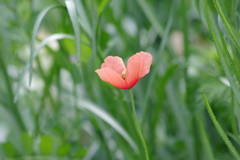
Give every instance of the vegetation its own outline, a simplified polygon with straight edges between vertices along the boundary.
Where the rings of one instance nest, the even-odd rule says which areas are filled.
[[[110,55],[122,57],[126,65],[127,58],[138,52],[143,51],[150,53],[154,57],[150,72],[137,83],[132,89],[139,125],[148,150],[150,160],[223,160],[240,159],[240,139],[239,134],[240,116],[240,44],[239,21],[240,23],[239,0],[228,1],[222,0],[131,0],[125,1],[109,0],[0,0],[0,156],[0,160],[135,160],[146,160],[142,142],[134,125],[130,94],[128,90],[121,90],[101,80],[95,71],[100,68],[105,58]]]

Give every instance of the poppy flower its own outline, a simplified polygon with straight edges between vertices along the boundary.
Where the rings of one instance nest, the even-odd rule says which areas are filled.
[[[99,75],[102,80],[109,83],[118,88],[123,89],[127,89],[131,88],[138,82],[140,78],[144,77],[145,75],[149,73],[151,64],[152,64],[152,57],[149,53],[141,51],[141,52],[135,54],[129,58],[127,63],[127,67],[126,68],[121,58],[116,56],[109,56],[105,58],[104,62],[101,66],[101,69],[98,69],[94,71]]]

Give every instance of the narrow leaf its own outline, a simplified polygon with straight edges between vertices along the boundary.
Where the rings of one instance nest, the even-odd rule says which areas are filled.
[[[95,142],[89,147],[88,151],[84,157],[83,160],[91,160],[99,149],[100,148],[100,144],[97,142]]]
[[[228,138],[226,134],[218,122],[210,106],[206,96],[207,95],[203,94],[206,105],[206,107],[211,118],[218,132],[227,146],[234,157],[238,160],[240,160],[240,157],[234,146],[233,146],[231,142]]]
[[[213,0],[214,3],[218,13],[220,16],[223,23],[232,39],[234,43],[238,50],[239,52],[240,50],[240,46],[236,37],[235,36],[235,35],[232,30],[230,25],[227,20],[227,19],[224,14],[218,1],[219,0]]]
[[[33,59],[34,55],[33,57],[35,46],[35,41],[37,34],[38,31],[41,23],[46,14],[51,10],[55,8],[64,7],[60,5],[53,5],[51,6],[50,6],[45,9],[39,14],[35,23],[34,26],[31,39],[30,54],[30,72],[29,81],[29,85],[31,85],[32,73],[32,64],[34,57]]]
[[[110,0],[102,0],[98,8],[98,12],[97,10],[99,17],[101,14],[109,3],[112,1]]]
[[[77,8],[76,12],[77,10],[77,14],[79,18],[78,19],[79,22],[83,30],[86,34],[88,37],[89,39],[92,36],[90,23],[88,19],[89,19],[87,14],[86,11],[86,7],[83,6],[83,2],[78,0],[74,0],[75,4],[76,9]]]
[[[199,125],[201,137],[202,137],[202,144],[204,147],[203,146],[204,150],[204,152],[207,154],[205,154],[207,159],[210,160],[214,160],[214,157],[212,149],[210,144],[209,139],[203,124],[202,121],[202,120],[199,116],[197,119]]]
[[[80,46],[81,44],[80,40],[81,42],[80,35],[80,28],[78,24],[77,15],[74,1],[72,0],[66,0],[65,3],[66,3],[66,7],[67,7],[70,18],[73,26],[75,38],[76,44],[77,59],[80,63],[80,54],[81,50]]]
[[[145,119],[147,115],[147,111],[148,107],[147,106],[150,96],[152,88],[153,88],[154,80],[156,80],[156,78],[155,78],[158,72],[158,65],[161,63],[156,63],[156,66],[154,67],[152,73],[151,71],[151,76],[149,81],[146,93],[146,95],[143,102],[143,113],[142,111],[143,117],[142,122],[146,122],[143,120]],[[169,16],[167,25],[160,45],[159,52],[157,55],[158,56],[154,59],[161,59],[162,53],[164,50],[168,41],[169,33],[172,26],[173,16],[175,12],[175,8],[173,4],[171,11],[171,14]]]
[[[154,28],[160,36],[163,36],[164,32],[164,30],[162,26],[156,16],[153,12],[153,11],[149,5],[149,3],[148,3],[144,0],[136,0],[147,17],[152,24]]]
[[[96,35],[97,31],[96,33],[97,29],[97,21],[98,21],[95,9],[94,0],[91,0],[91,10],[92,28],[91,26],[92,30],[92,34],[91,41],[92,39],[91,43],[92,53],[93,69],[94,68],[96,67],[93,65],[97,64],[93,62],[96,62],[97,48],[97,42],[96,37],[97,37]]]
[[[227,54],[229,54],[225,52],[227,51],[228,52],[226,49],[225,42],[224,42],[222,37],[221,36],[223,44],[221,44],[218,40],[219,35],[216,33],[214,33],[218,30],[215,24],[213,23],[214,21],[210,15],[209,14],[209,9],[207,4],[205,0],[204,0],[205,14],[205,15],[207,22],[208,27],[213,37],[214,42],[220,59],[222,66],[227,77],[231,87],[240,105],[240,92],[237,81],[235,81],[235,77],[231,74],[234,73],[234,71],[231,73],[231,70],[228,64],[228,60],[229,60],[226,55]],[[222,45],[224,45],[224,48],[222,48]],[[233,68],[232,70],[234,70]]]
[[[42,41],[38,47],[34,52],[33,55],[33,59],[37,56],[38,52],[46,45],[50,42],[56,40],[67,38],[69,39],[73,39],[75,38],[71,35],[59,33],[55,34],[54,34],[48,37],[43,41]],[[15,93],[14,102],[16,102],[19,94],[19,92],[23,83],[24,78],[26,74],[30,67],[31,62],[29,60],[25,67],[20,77],[20,79],[17,85]]]
[[[88,102],[81,100],[81,102],[79,102],[80,106],[78,107],[81,109],[85,109],[91,112],[95,115],[99,117],[115,129],[130,145],[135,151],[136,152],[138,152],[138,148],[134,141],[133,140],[122,126],[111,116],[106,112],[99,107],[89,102]]]
[[[188,130],[189,130],[188,127],[185,122],[186,122],[186,116],[184,115],[182,110],[186,108],[184,105],[184,104],[180,99],[178,92],[176,88],[177,88],[173,80],[169,79],[165,87],[168,100],[173,113],[176,119],[177,127],[178,125],[179,134],[183,140],[187,151],[188,157],[187,159],[194,159],[195,155],[193,144],[191,137],[191,136]]]
[[[237,83],[238,88],[240,88],[240,75],[237,67],[231,57],[226,45],[226,43],[224,39],[222,34],[220,32],[220,36],[222,43],[222,44],[224,51],[225,54],[223,54],[225,61],[228,62],[228,66],[231,70],[231,73],[235,76],[232,78],[234,78],[236,85]]]

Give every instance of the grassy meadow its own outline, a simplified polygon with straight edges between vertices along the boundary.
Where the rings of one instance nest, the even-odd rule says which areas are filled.
[[[137,119],[142,134],[146,144],[150,160],[240,160],[240,50],[240,0],[91,0],[0,0],[0,160],[146,160],[146,154],[139,134],[135,127],[134,115],[131,106],[131,95],[127,89],[119,89],[101,80],[95,70],[99,69],[107,56],[120,56],[126,65],[129,57],[141,51],[151,53],[153,60],[149,73],[141,79],[132,89],[135,103]]]

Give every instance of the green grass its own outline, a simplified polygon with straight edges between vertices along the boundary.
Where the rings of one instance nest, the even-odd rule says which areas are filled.
[[[13,1],[4,0],[0,2],[0,151],[0,160],[35,160],[39,159],[44,160],[60,159],[69,160],[79,159],[88,160],[146,160],[145,152],[147,147],[150,160],[214,160],[239,159],[240,143],[239,137],[240,91],[239,20],[239,1],[210,0],[184,0],[180,1],[154,0],[132,0],[128,1],[106,0],[47,0]],[[130,98],[128,90],[121,90],[101,80],[95,72],[101,65],[107,56],[119,56],[126,62],[129,57],[140,51],[150,52],[154,58],[150,73],[145,76],[132,88],[133,94]],[[134,117],[131,108],[131,97],[135,100],[136,113]],[[134,119],[138,120],[142,138],[140,138],[136,129]],[[146,144],[143,148],[143,138]]]

